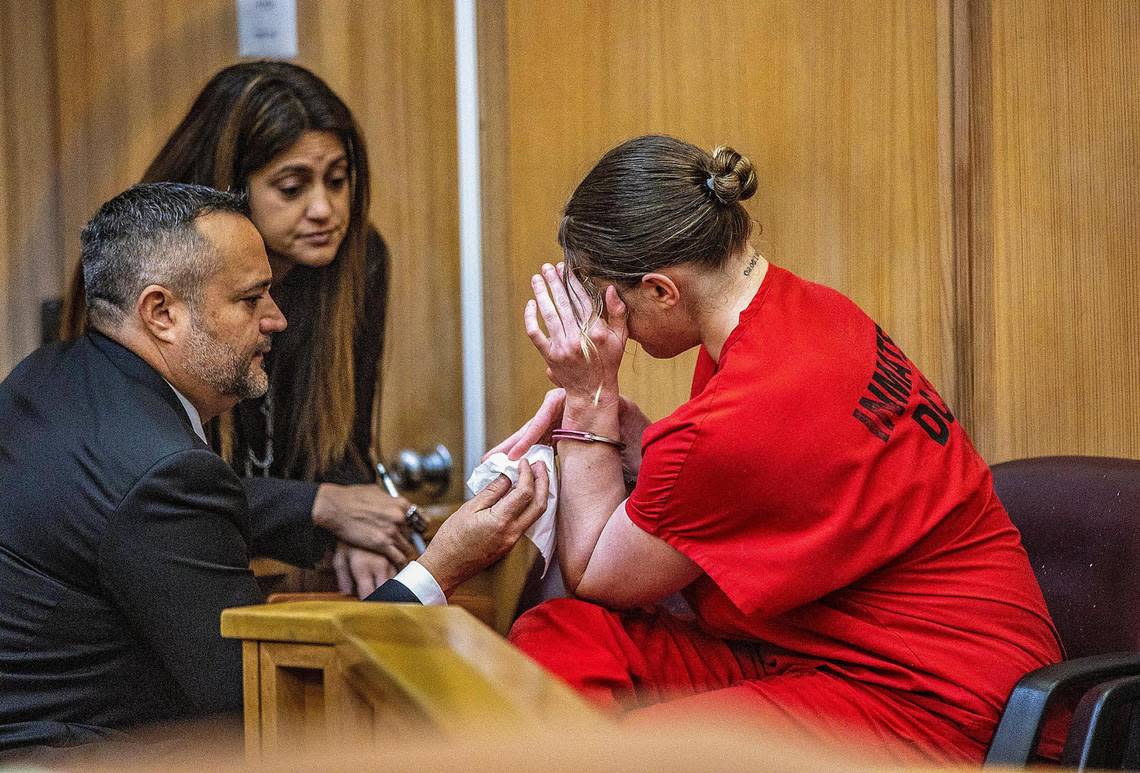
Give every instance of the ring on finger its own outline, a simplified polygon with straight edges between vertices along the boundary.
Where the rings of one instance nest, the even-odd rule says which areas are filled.
[[[428,524],[426,520],[420,512],[415,504],[411,504],[406,510],[404,515],[405,523],[416,532],[422,535],[427,529]]]

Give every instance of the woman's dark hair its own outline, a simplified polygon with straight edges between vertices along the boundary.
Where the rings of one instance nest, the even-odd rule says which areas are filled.
[[[355,409],[354,336],[362,308],[366,273],[365,256],[369,206],[369,171],[366,150],[354,118],[344,102],[313,72],[286,62],[258,61],[237,64],[221,70],[208,82],[145,173],[141,182],[169,181],[203,184],[222,190],[247,191],[250,176],[296,143],[306,131],[329,131],[341,139],[348,163],[350,210],[347,232],[335,258],[327,267],[314,271],[304,286],[305,304],[313,313],[311,348],[315,355],[298,359],[301,366],[291,375],[294,413],[291,424],[297,430],[288,446],[291,456],[283,467],[291,474],[312,478],[342,461],[349,443]],[[81,278],[70,287],[64,306],[61,336],[72,339],[82,333],[86,317]],[[219,434],[221,452],[228,460],[232,455],[232,417],[224,416]]]
[[[583,279],[593,277],[628,286],[653,271],[688,262],[715,269],[747,246],[753,223],[740,201],[753,196],[758,185],[751,161],[729,147],[717,147],[711,154],[676,138],[660,135],[648,135],[629,140],[607,152],[580,183],[567,204],[557,233],[568,270]]]

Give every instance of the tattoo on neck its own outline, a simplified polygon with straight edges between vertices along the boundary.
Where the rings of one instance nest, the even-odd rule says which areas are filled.
[[[744,269],[743,274],[746,276],[750,276],[758,262],[758,256],[753,255],[750,260],[747,267]]]

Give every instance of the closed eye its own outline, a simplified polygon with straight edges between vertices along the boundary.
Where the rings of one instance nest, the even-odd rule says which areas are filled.
[[[289,173],[280,176],[274,180],[273,184],[275,188],[282,197],[286,199],[294,199],[303,193],[305,186],[311,182],[311,174],[303,170],[294,170]]]

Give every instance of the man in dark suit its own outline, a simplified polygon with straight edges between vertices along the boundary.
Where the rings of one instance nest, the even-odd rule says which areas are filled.
[[[263,244],[239,197],[197,186],[163,183],[136,186],[106,203],[84,230],[82,254],[90,331],[74,343],[48,345],[24,359],[0,386],[0,749],[31,745],[70,745],[103,738],[134,724],[237,710],[241,705],[241,645],[218,635],[222,609],[263,601],[247,562],[253,553],[307,565],[327,544],[308,521],[289,515],[252,522],[239,477],[205,442],[201,425],[243,399],[264,393],[268,382],[260,362],[285,320],[268,293],[272,277]],[[539,515],[546,500],[546,471],[536,467],[512,489],[505,477],[454,513],[423,555],[369,598],[440,603],[460,581],[502,555]]]

